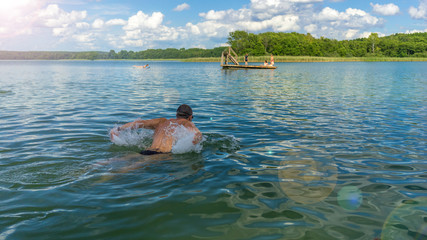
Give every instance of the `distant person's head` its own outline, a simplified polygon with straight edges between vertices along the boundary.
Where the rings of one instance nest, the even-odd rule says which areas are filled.
[[[186,105],[187,104],[183,104],[179,106],[176,112],[176,118],[179,119],[187,119],[191,121],[193,117],[193,112],[190,106]]]

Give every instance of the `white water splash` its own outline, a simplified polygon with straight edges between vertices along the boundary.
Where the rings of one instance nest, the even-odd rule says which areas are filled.
[[[151,146],[153,138],[154,131],[149,129],[127,129],[119,131],[119,136],[114,136],[112,142],[117,145],[120,146],[132,147],[135,146],[141,149],[145,149]],[[193,144],[195,133],[189,130],[183,126],[179,125],[179,126],[174,127],[174,131],[168,132],[173,136],[175,140],[172,147],[172,153],[176,154],[180,154],[190,152],[201,152],[202,148],[202,144],[203,140],[197,144]],[[109,131],[117,131],[118,126]]]
[[[143,148],[144,149],[150,146],[151,144],[154,131],[149,129],[140,129],[136,130],[132,129],[126,129],[119,131],[119,135],[114,137],[112,140],[113,143],[119,146],[125,146],[129,147],[136,146],[139,148]],[[118,126],[115,126],[111,131],[110,129],[110,135],[112,130],[117,132],[117,130]]]
[[[175,140],[172,149],[172,153],[178,154],[190,152],[200,152],[202,149],[201,143],[203,140],[200,142],[196,144],[192,143],[195,137],[195,132],[191,131],[183,126],[177,126],[174,133],[172,135],[174,136]]]

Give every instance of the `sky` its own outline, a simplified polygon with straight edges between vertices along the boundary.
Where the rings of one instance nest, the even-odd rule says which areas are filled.
[[[309,33],[317,38],[323,37],[340,40],[367,37],[373,32],[383,36],[400,33],[427,32],[427,0],[214,0],[59,0],[0,0],[0,50],[17,51],[91,51],[128,50],[137,51],[161,48],[212,48],[226,45],[229,32],[243,30],[251,33],[274,32],[288,32]]]

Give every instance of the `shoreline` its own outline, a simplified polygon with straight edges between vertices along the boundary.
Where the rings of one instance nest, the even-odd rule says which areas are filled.
[[[349,58],[341,57],[323,57],[301,56],[274,56],[275,63],[282,62],[423,62],[427,61],[427,58],[422,58],[408,57],[400,58],[394,57],[396,58],[386,57],[347,57]],[[222,58],[190,58],[186,59],[181,59],[178,61],[187,62],[220,62]],[[249,57],[249,63],[261,63],[265,60],[269,61],[271,56],[257,56],[255,57]],[[238,61],[241,63],[245,63],[243,57],[239,57]]]
[[[427,58],[405,57],[400,58],[398,57],[347,57],[349,58],[341,57],[323,57],[301,56],[275,56],[274,58],[276,63],[281,62],[293,63],[298,62],[426,62]],[[87,59],[0,59],[0,61],[127,61],[132,62],[143,61],[158,62],[165,61],[188,62],[216,62],[220,63],[221,59],[220,57],[207,57],[205,58],[197,58],[175,59],[110,59],[97,59],[93,60]],[[249,58],[248,63],[263,63],[265,59],[269,62],[270,56],[254,56]],[[238,58],[239,63],[244,64],[244,60],[242,56]]]

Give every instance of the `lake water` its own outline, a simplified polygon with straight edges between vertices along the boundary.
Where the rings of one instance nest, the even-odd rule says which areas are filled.
[[[0,61],[0,240],[31,239],[254,239],[427,239],[427,90],[427,62],[369,63],[277,63],[277,70],[221,70],[218,63],[149,62],[151,69],[132,68],[147,62],[109,61]],[[204,135],[204,141],[198,146],[187,150],[181,146],[172,154],[145,156],[135,154],[150,145],[150,133],[146,130],[127,132],[123,142],[114,144],[108,138],[109,131],[114,127],[139,118],[148,119],[162,117],[173,118],[177,107],[184,102],[193,107],[194,122]]]

